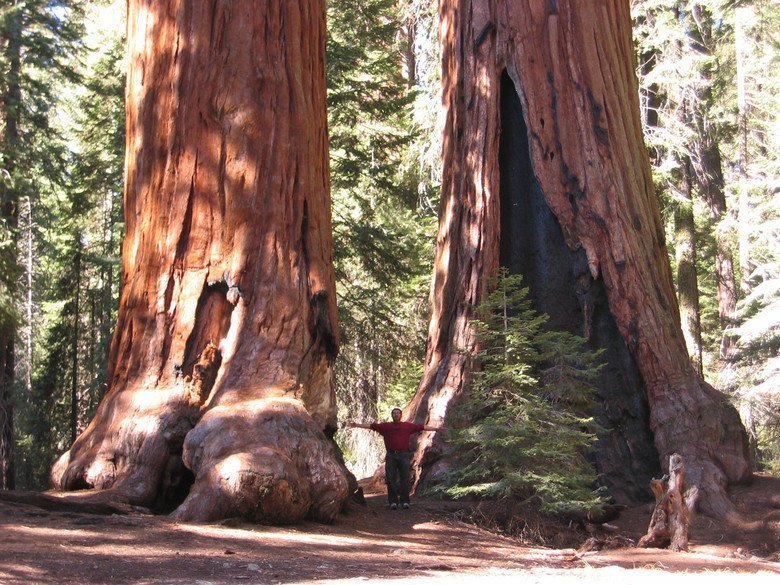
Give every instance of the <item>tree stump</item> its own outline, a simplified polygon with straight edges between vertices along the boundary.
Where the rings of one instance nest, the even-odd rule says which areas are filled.
[[[638,547],[643,548],[670,548],[675,551],[687,550],[689,529],[693,511],[698,497],[698,488],[694,485],[684,491],[685,468],[682,457],[676,453],[670,456],[669,465],[669,474],[660,480],[652,479],[650,486],[656,498],[656,502],[646,535],[639,540]]]

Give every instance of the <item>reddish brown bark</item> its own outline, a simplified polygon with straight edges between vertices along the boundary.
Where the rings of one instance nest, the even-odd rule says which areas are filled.
[[[112,489],[117,498],[143,505],[176,505],[187,486],[181,459],[195,476],[193,487],[176,513],[178,518],[209,519],[239,514],[259,520],[286,522],[306,516],[329,521],[347,498],[347,475],[327,434],[336,425],[336,410],[330,367],[338,347],[333,274],[324,79],[324,1],[203,2],[131,0],[128,15],[127,152],[125,198],[127,230],[123,251],[123,290],[110,360],[110,389],[89,426],[52,470],[56,487]]]
[[[744,430],[738,416],[722,395],[701,381],[687,358],[659,211],[642,136],[627,0],[597,0],[584,7],[572,1],[512,0],[444,0],[440,7],[443,60],[444,103],[447,113],[444,141],[444,174],[441,215],[432,296],[433,307],[424,376],[406,415],[436,423],[444,417],[451,400],[462,393],[469,379],[464,350],[472,350],[476,339],[469,325],[470,308],[484,295],[485,277],[495,274],[499,264],[500,231],[499,152],[501,125],[500,92],[502,74],[506,70],[522,106],[532,173],[528,189],[541,191],[571,250],[583,249],[590,278],[603,283],[610,312],[640,372],[650,410],[648,424],[663,466],[670,453],[679,452],[689,464],[689,477],[702,488],[702,505],[711,514],[727,514],[731,508],[724,492],[728,483],[745,479],[750,474]],[[440,450],[431,433],[421,436],[414,460],[423,477],[437,473]],[[585,302],[583,333],[590,336]],[[625,454],[624,464],[631,465],[631,453]]]

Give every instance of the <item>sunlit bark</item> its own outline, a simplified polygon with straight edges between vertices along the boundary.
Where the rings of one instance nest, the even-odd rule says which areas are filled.
[[[227,1],[204,2],[130,0],[128,18],[129,70],[127,85],[127,131],[125,205],[127,232],[123,249],[123,290],[110,359],[110,388],[90,425],[52,470],[54,484],[63,489],[97,488],[110,491],[116,500],[176,509],[177,518],[206,520],[239,515],[263,521],[286,522],[306,517],[331,520],[348,496],[347,475],[329,435],[335,430],[336,410],[330,367],[338,349],[332,255],[324,76],[324,2]]]
[[[631,447],[638,434],[651,433],[656,465],[666,465],[668,456],[677,451],[688,462],[690,479],[702,488],[702,507],[711,514],[724,515],[731,511],[725,487],[750,476],[745,435],[737,413],[720,394],[699,379],[688,357],[681,329],[661,219],[642,136],[628,1],[596,0],[586,6],[574,1],[510,0],[442,0],[440,9],[443,56],[444,105],[447,111],[442,202],[432,298],[433,306],[424,376],[407,414],[419,421],[437,422],[446,416],[448,406],[467,389],[469,372],[464,350],[473,350],[476,338],[469,324],[470,310],[485,294],[486,278],[495,274],[500,263],[519,265],[539,305],[545,306],[545,289],[552,280],[562,283],[558,294],[567,292],[579,309],[569,321],[589,339],[617,343],[607,331],[612,321],[627,353],[615,346],[610,364],[628,376],[635,367],[640,381],[605,398],[603,408],[616,410],[616,419],[632,423],[632,430],[613,438],[613,457],[604,459],[613,474],[636,463]],[[447,466],[434,433],[421,436],[414,461],[424,482]],[[520,220],[539,232],[532,245],[513,245],[525,239],[524,230],[512,231]],[[505,148],[505,123],[511,119],[515,146]],[[566,247],[551,249],[548,237],[557,229]],[[543,262],[548,252],[563,264]],[[558,315],[558,296],[547,312]],[[511,88],[502,102],[502,86]]]

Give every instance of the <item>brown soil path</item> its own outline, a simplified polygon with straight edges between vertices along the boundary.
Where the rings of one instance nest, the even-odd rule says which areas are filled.
[[[0,583],[270,583],[337,582],[341,583],[464,582],[516,583],[520,577],[524,585],[539,583],[627,583],[674,582],[713,585],[713,577],[728,579],[735,585],[746,581],[735,573],[750,573],[750,583],[780,583],[780,509],[772,507],[780,491],[780,480],[762,476],[752,486],[738,489],[733,496],[748,522],[742,526],[724,527],[705,518],[696,519],[690,553],[625,548],[595,553],[578,553],[574,550],[533,547],[455,520],[448,506],[440,502],[416,501],[410,511],[389,511],[380,495],[369,497],[367,507],[354,506],[333,525],[306,523],[290,528],[266,527],[236,522],[217,525],[180,524],[159,516],[103,516],[45,511],[29,506],[0,503]],[[635,540],[645,530],[650,507],[644,506],[626,511],[617,523],[621,535]]]

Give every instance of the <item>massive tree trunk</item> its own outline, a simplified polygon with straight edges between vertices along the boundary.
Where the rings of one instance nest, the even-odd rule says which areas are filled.
[[[601,405],[598,417],[608,430],[599,440],[598,465],[616,498],[624,501],[649,496],[644,485],[674,451],[689,463],[689,478],[702,488],[702,505],[710,514],[723,515],[731,510],[725,491],[727,484],[749,477],[745,433],[735,409],[697,376],[685,349],[659,211],[642,137],[628,0],[595,0],[584,5],[568,0],[442,0],[440,10],[443,51],[444,100],[447,113],[444,142],[444,181],[425,373],[407,413],[417,420],[441,421],[451,401],[465,392],[469,376],[464,350],[472,350],[476,339],[469,325],[470,310],[485,294],[486,279],[502,265],[523,274],[538,307],[550,314],[552,326],[578,330],[595,346],[605,347],[607,366],[599,386]],[[423,484],[447,466],[435,434],[422,435],[414,458]]]
[[[110,389],[89,426],[51,471],[55,486],[67,490],[91,487],[108,490],[114,499],[173,509],[177,518],[207,520],[240,514],[261,521],[285,522],[307,517],[328,521],[340,510],[348,494],[347,473],[328,434],[336,428],[336,409],[330,369],[338,347],[333,273],[324,78],[324,2],[227,1],[205,2],[130,0],[128,17],[129,69],[127,88],[127,143],[125,199],[127,230],[123,251],[123,290],[110,359]]]

